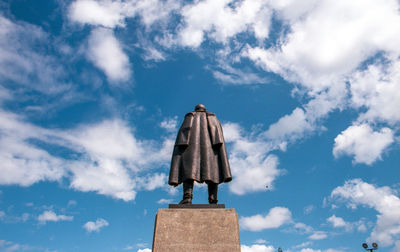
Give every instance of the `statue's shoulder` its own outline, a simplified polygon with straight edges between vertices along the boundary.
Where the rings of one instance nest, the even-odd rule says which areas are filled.
[[[185,117],[185,118],[189,116],[194,116],[195,112],[190,112],[186,114]]]
[[[206,112],[207,114],[207,116],[215,116],[217,115],[211,112]]]

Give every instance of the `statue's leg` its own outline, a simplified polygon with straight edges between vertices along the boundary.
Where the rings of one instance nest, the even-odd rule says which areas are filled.
[[[208,184],[209,203],[212,204],[216,204],[218,201],[217,197],[218,191],[218,184],[210,182]]]
[[[183,199],[178,203],[181,204],[192,204],[193,192],[193,187],[194,181],[192,180],[187,180],[183,182]]]

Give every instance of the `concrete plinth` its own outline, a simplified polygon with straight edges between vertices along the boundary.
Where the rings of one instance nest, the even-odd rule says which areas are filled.
[[[153,241],[153,252],[188,252],[192,251],[201,252],[211,251],[216,252],[240,252],[240,244],[238,218],[236,211],[233,209],[225,209],[185,208],[181,209],[177,208],[171,208],[169,209],[159,209],[156,218]]]

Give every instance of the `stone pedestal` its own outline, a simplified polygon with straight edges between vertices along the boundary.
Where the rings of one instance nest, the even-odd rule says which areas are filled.
[[[215,252],[240,252],[240,244],[238,218],[236,211],[234,209],[212,208],[194,208],[192,204],[192,208],[181,208],[159,209],[156,218],[153,241],[153,252],[206,252],[212,251]]]

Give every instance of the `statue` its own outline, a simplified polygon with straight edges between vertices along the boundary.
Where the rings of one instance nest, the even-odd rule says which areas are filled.
[[[222,127],[215,114],[206,111],[205,105],[200,104],[195,107],[195,111],[187,113],[183,122],[179,130],[174,147],[169,178],[169,185],[177,186],[183,182],[183,200],[178,204],[191,204],[193,196],[193,187],[194,181],[201,183],[205,182],[208,186],[209,204],[216,204],[218,201],[217,196],[219,183],[230,182],[232,178],[224,141]]]

